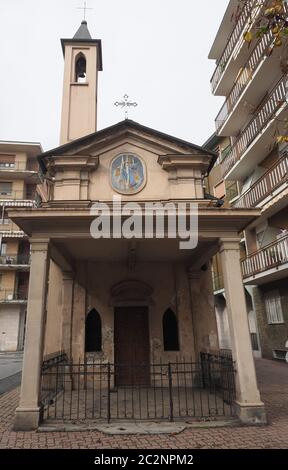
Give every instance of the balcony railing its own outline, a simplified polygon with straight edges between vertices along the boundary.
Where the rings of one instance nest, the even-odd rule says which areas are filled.
[[[3,200],[3,199],[8,200],[30,200],[28,201],[34,200],[37,198],[37,194],[39,194],[35,191],[27,191],[27,192],[20,190],[0,190],[0,199]]]
[[[2,171],[1,170],[22,171],[31,171],[36,172],[40,171],[38,166],[37,161],[19,162],[8,162],[2,161],[1,163],[0,161],[0,172]]]
[[[275,38],[275,37],[270,30],[269,33],[265,34],[262,38],[257,44],[245,65],[244,66],[233,87],[216,118],[216,128],[218,132],[226,121],[241,95],[244,90],[248,84],[252,80],[254,72],[255,72],[259,65],[265,58],[265,52],[269,46]]]
[[[3,289],[5,290],[0,290],[0,302],[8,302],[23,301],[27,301],[28,297],[28,291],[19,291],[7,290]]]
[[[286,235],[281,238],[268,245],[263,248],[252,254],[247,256],[242,262],[242,271],[244,279],[261,273],[273,268],[276,268],[288,262],[288,235]]]
[[[251,0],[245,4],[237,22],[227,42],[226,46],[218,63],[211,80],[212,91],[214,92],[225,70],[228,61],[237,43],[241,37],[254,9],[257,8],[258,0]],[[253,13],[257,14],[258,9]]]
[[[238,200],[232,205],[237,208],[251,208],[255,207],[262,201],[272,193],[279,187],[286,182],[288,182],[288,153],[285,153],[271,168],[248,189]]]
[[[222,167],[224,178],[240,159],[245,152],[261,132],[275,116],[275,114],[281,107],[286,102],[288,74],[284,74],[266,99],[257,113],[250,121],[238,137],[232,146],[229,152],[223,160],[222,163]]]
[[[4,256],[0,256],[0,265],[29,265],[30,263],[30,255],[28,254],[8,254]]]

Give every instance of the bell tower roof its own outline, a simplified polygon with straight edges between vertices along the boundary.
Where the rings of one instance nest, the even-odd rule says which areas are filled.
[[[88,29],[86,20],[83,20],[80,26],[75,34],[73,38],[67,39],[69,38],[61,39],[62,51],[65,58],[65,46],[68,45],[80,44],[83,45],[96,45],[98,52],[98,62],[97,66],[99,71],[103,71],[102,58],[102,45],[100,39],[93,39]]]
[[[87,26],[87,21],[85,20],[83,20],[79,28],[75,34],[73,38],[74,39],[87,40],[91,40],[92,38]]]

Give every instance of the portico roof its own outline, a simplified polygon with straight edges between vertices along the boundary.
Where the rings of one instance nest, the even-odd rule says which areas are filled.
[[[9,217],[26,233],[31,237],[34,233],[55,236],[60,235],[64,235],[68,237],[90,237],[90,225],[96,216],[91,213],[91,207],[92,203],[86,202],[87,207],[77,207],[77,201],[74,206],[66,201],[67,207],[45,207],[26,209],[27,208],[19,209],[14,208],[9,211]],[[236,234],[242,231],[257,217],[261,216],[261,211],[257,209],[239,209],[219,208],[215,207],[215,202],[199,201],[193,201],[199,204],[198,212],[199,220],[199,231],[204,235],[206,232],[208,239],[213,233],[215,238],[225,236],[225,233]],[[144,204],[138,201],[139,206]],[[111,218],[114,212],[111,211]],[[189,214],[187,211],[187,218]]]

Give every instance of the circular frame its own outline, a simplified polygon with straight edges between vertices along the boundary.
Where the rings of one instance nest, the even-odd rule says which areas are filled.
[[[124,152],[117,155],[111,160],[110,167],[110,184],[113,190],[120,194],[125,195],[134,195],[142,191],[146,185],[147,179],[146,165],[142,158],[138,155],[133,153],[128,152]],[[131,187],[130,187],[126,189],[124,188],[122,189],[116,186],[113,181],[113,165],[116,160],[120,158],[121,157],[129,157],[133,159],[134,158],[136,159],[141,163],[143,172],[143,180],[141,184],[135,188]]]

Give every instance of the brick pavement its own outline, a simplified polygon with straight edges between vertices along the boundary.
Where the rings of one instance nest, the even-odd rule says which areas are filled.
[[[136,449],[150,448],[181,449],[185,448],[196,449],[206,448],[215,449],[222,448],[226,449],[231,448],[270,449],[275,448],[288,449],[288,368],[287,364],[263,360],[257,360],[257,372],[262,398],[265,402],[269,421],[268,426],[252,427],[242,426],[230,428],[206,429],[187,429],[179,434],[153,435],[106,435],[96,431],[39,433],[35,432],[13,432],[11,428],[18,399],[19,393],[17,389],[0,396],[0,448],[37,448],[41,449],[50,448],[60,448],[67,449],[72,448],[105,449],[110,448],[117,449],[125,449],[129,448]]]

